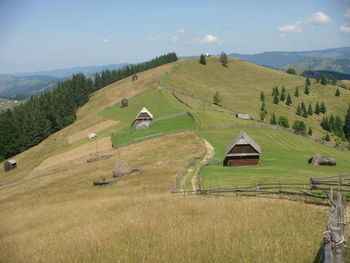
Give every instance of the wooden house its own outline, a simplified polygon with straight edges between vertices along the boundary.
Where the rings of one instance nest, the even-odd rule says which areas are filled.
[[[152,122],[153,120],[153,116],[144,106],[133,121],[132,124],[132,126],[136,126],[138,124],[142,122]]]
[[[123,108],[128,106],[128,100],[125,98],[122,99],[120,104],[122,105],[119,105]]]
[[[258,165],[261,153],[261,149],[259,145],[244,132],[242,130],[232,141],[227,147],[225,153],[225,157],[223,163],[224,166],[233,166],[254,165]]]
[[[16,168],[17,167],[17,163],[16,160],[9,160],[5,162],[4,165],[4,171],[6,172],[11,171],[11,170]]]
[[[237,118],[242,119],[250,120],[250,116],[247,114],[237,113],[236,116]]]
[[[132,81],[136,81],[138,78],[138,76],[136,74],[132,76]]]

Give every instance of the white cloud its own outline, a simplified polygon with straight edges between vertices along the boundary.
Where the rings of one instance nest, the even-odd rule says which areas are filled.
[[[161,36],[151,36],[153,37],[149,38],[149,41],[154,42],[152,41],[157,41],[161,39]]]
[[[299,21],[296,22],[292,24],[287,24],[283,26],[278,28],[278,31],[282,33],[292,33],[301,32],[302,30],[303,22]]]
[[[182,40],[177,36],[173,36],[173,38],[172,36],[170,40],[173,42],[178,42]]]
[[[350,26],[348,25],[342,25],[344,26],[340,26],[340,31],[343,32],[347,33],[350,32]]]
[[[217,40],[219,39],[215,36],[210,34],[206,34],[208,35],[205,35],[203,39],[202,38],[201,43],[211,43],[219,41]]]
[[[180,28],[178,32],[181,34],[184,34],[185,33],[185,29],[181,28],[181,30]]]
[[[294,23],[290,24],[287,24],[278,28],[277,30],[281,33],[294,33],[301,32],[305,26],[307,26],[309,24],[324,24],[331,23],[332,21],[330,17],[324,13],[322,12],[318,12],[307,18],[302,21],[298,21]]]
[[[348,8],[344,14],[345,17],[350,18],[350,7],[349,10]]]
[[[105,38],[101,38],[100,42],[101,41],[103,43],[109,43],[112,41],[109,39]]]
[[[322,12],[318,12],[314,14],[311,17],[305,21],[305,24],[309,23],[316,24],[320,24],[331,23],[332,21],[330,17],[324,13]]]

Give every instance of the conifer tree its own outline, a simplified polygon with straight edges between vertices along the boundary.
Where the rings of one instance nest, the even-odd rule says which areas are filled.
[[[340,95],[340,91],[338,87],[335,93],[335,96],[339,97]]]
[[[265,118],[266,117],[266,113],[264,111],[260,111],[260,119],[263,123]]]
[[[306,118],[307,118],[308,114],[307,116],[307,113],[306,107],[303,101],[301,104],[301,106],[302,116]]]
[[[325,141],[330,141],[330,137],[328,132],[324,138]]]
[[[341,138],[342,138],[346,137],[344,136],[343,127],[343,122],[341,118],[337,115],[335,118],[334,123],[333,131],[335,135]]]
[[[315,108],[315,112],[314,110],[315,114],[319,114],[321,112],[320,109],[319,103],[317,101]]]
[[[328,118],[327,117],[323,117],[323,118],[320,124],[323,129],[327,131],[331,131],[331,130]]]
[[[278,95],[275,95],[274,98],[273,103],[275,104],[279,104],[279,100]]]
[[[294,95],[295,97],[299,97],[299,90],[297,86],[295,89]]]
[[[221,62],[223,66],[227,67],[228,63],[228,58],[226,53],[225,52],[221,52],[219,61]]]
[[[289,105],[293,104],[292,103],[292,99],[290,94],[288,93],[286,104]]]
[[[296,112],[296,115],[301,116],[302,114],[302,110],[299,103],[298,104]]]
[[[202,53],[199,60],[199,61],[200,64],[205,65],[206,65],[206,60],[204,55]]]
[[[265,101],[265,96],[263,91],[261,91],[260,96],[260,101],[263,102]]]
[[[310,86],[305,86],[304,93],[304,94],[309,95],[310,92],[309,87]]]
[[[311,126],[310,126],[308,131],[308,135],[312,136],[313,131],[312,130]]]
[[[273,112],[270,122],[270,124],[274,125],[278,124],[277,123],[276,117],[274,112]]]
[[[311,115],[309,116],[313,115],[313,109],[311,103],[310,103],[308,107],[308,112],[307,110],[308,115]]]
[[[305,81],[305,86],[308,86],[308,88],[311,84],[309,78],[307,77]]]
[[[323,101],[320,106],[320,113],[326,113],[327,110],[325,105]]]
[[[263,101],[260,109],[260,111],[266,113],[267,112],[265,103]]]
[[[344,134],[347,140],[348,139],[350,142],[350,103],[348,107],[347,114],[345,115],[345,119],[343,129]]]
[[[281,101],[285,101],[286,99],[285,91],[282,91],[281,94],[280,99]]]

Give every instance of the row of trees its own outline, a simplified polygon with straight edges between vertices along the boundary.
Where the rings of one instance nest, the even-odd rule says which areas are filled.
[[[323,101],[320,105],[317,101],[315,108],[314,110],[311,103],[309,103],[308,108],[307,110],[305,104],[302,100],[302,102],[301,104],[299,103],[297,107],[296,114],[296,115],[305,117],[306,118],[313,115],[313,113],[317,114],[324,113],[322,114],[326,113],[327,109]]]
[[[106,70],[100,74],[96,74],[96,81],[81,74],[76,74],[70,79],[59,83],[56,89],[46,92],[39,96],[30,98],[24,103],[16,107],[12,110],[8,110],[0,114],[0,161],[6,159],[27,149],[37,144],[46,138],[51,134],[73,123],[76,118],[76,110],[87,102],[91,93],[103,87],[123,78],[148,69],[177,60],[176,53],[170,53],[156,58],[148,62],[140,64],[128,66],[119,70],[110,71]]]
[[[343,128],[344,126],[343,120],[338,115],[334,117],[333,115],[328,116],[330,117],[324,116],[323,118],[320,125],[325,130],[329,132],[333,132],[334,134],[340,138],[345,139],[345,136]]]

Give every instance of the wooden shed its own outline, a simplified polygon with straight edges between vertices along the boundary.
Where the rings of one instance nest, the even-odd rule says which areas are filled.
[[[237,118],[242,119],[250,120],[250,116],[247,114],[237,113],[236,116]]]
[[[136,126],[138,124],[142,122],[152,122],[153,120],[153,116],[144,106],[133,121],[132,124],[132,126]]]
[[[136,74],[132,76],[132,81],[136,81],[138,78],[138,76]]]
[[[11,170],[16,168],[17,167],[17,163],[16,160],[9,160],[5,162],[4,165],[4,171],[6,172],[11,171]]]
[[[128,106],[128,100],[125,98],[123,98],[120,103],[120,106],[123,108]]]
[[[225,153],[225,157],[223,163],[224,166],[235,166],[254,165],[258,165],[261,153],[261,149],[259,145],[244,132],[242,130],[232,141],[227,147]]]

